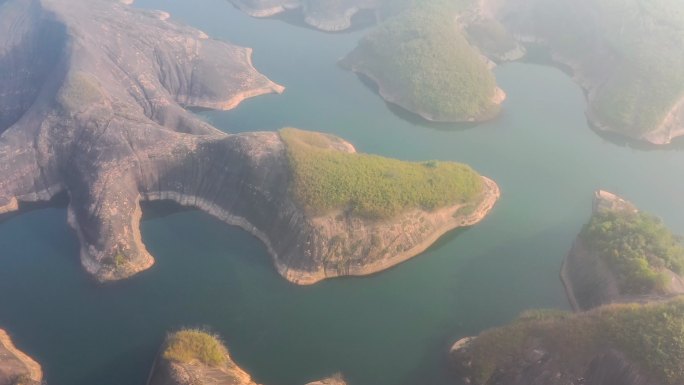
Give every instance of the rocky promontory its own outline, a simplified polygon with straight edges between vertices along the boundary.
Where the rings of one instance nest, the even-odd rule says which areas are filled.
[[[168,336],[150,374],[147,385],[257,385],[251,378],[249,374],[239,367],[231,358],[227,349],[217,336],[198,330],[182,330]],[[339,375],[330,378],[307,384],[308,385],[347,385]]]
[[[31,358],[16,348],[9,336],[5,331],[0,329],[0,385],[41,385],[43,377],[41,366]]]
[[[478,222],[489,212],[499,195],[497,184],[484,178],[467,205],[457,199],[438,207],[412,206],[392,218],[367,218],[346,210],[348,202],[336,213],[309,213],[292,196],[292,168],[286,145],[279,133],[271,132],[230,135],[219,131],[189,112],[186,107],[231,109],[246,97],[284,90],[251,67],[250,50],[210,38],[202,32],[174,22],[168,14],[134,9],[119,2],[100,0],[44,0],[9,0],[0,4],[0,25],[7,29],[0,37],[0,71],[10,76],[0,77],[0,96],[6,113],[0,131],[0,212],[17,211],[26,202],[47,201],[61,192],[69,195],[68,218],[81,243],[81,262],[85,269],[100,281],[123,279],[153,266],[154,260],[142,242],[139,225],[142,201],[169,200],[202,210],[254,234],[265,243],[280,273],[292,282],[307,284],[332,276],[371,274],[418,254],[448,230]],[[388,177],[385,188],[393,190],[401,186]],[[345,152],[354,147],[347,143],[335,150]],[[420,168],[431,172],[431,165]]]
[[[656,219],[639,211],[633,204],[614,194],[600,190],[595,193],[592,218],[578,237],[564,261],[561,271],[561,277],[571,304],[576,310],[587,309],[606,304],[621,302],[644,302],[664,297],[684,294],[684,281],[681,264],[684,260],[684,250],[675,237]]]

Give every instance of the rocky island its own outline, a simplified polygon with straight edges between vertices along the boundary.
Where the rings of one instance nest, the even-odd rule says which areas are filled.
[[[126,278],[152,266],[154,260],[142,242],[139,225],[142,201],[169,200],[202,210],[254,234],[265,243],[279,272],[292,283],[309,284],[331,276],[370,274],[385,269],[422,252],[448,230],[477,223],[490,211],[500,194],[497,185],[465,166],[444,162],[409,163],[356,153],[352,145],[332,136],[293,130],[232,135],[219,131],[187,111],[185,107],[231,109],[244,98],[270,92],[282,92],[283,88],[257,72],[250,63],[250,50],[209,38],[205,33],[174,22],[166,13],[137,10],[115,1],[86,0],[9,0],[0,5],[0,25],[7,29],[0,37],[0,71],[10,75],[0,78],[0,92],[5,120],[0,129],[0,213],[19,210],[24,202],[46,201],[61,193],[69,194],[68,218],[81,243],[81,262],[85,269],[101,282]],[[442,197],[415,194],[415,184],[428,183],[437,191],[450,191]],[[340,166],[311,180],[311,164]],[[344,192],[324,203],[306,191],[332,191]],[[403,198],[395,201],[373,199],[378,196]],[[349,179],[329,177],[332,173],[344,173]]]
[[[257,385],[251,378],[249,374],[243,370],[232,360],[226,347],[215,335],[199,330],[186,329],[170,334],[165,342],[161,352],[155,363],[146,385]],[[330,378],[310,383],[306,385],[347,385],[339,375]]]
[[[467,383],[478,385],[615,385],[677,385],[684,382],[684,372],[681,363],[684,358],[684,299],[677,294],[684,294],[681,275],[684,258],[684,248],[659,220],[636,209],[633,204],[611,193],[600,191],[595,194],[594,210],[590,222],[586,225],[563,264],[561,276],[574,310],[592,309],[575,314],[558,311],[528,311],[508,326],[487,331],[477,337],[460,339],[451,349],[451,360],[458,375]]]
[[[387,101],[418,115],[427,121],[440,122],[469,122],[486,120],[497,116],[506,94],[498,87],[488,61],[477,48],[471,46],[462,28],[457,22],[458,9],[453,6],[425,4],[420,3],[410,7],[389,18],[363,38],[356,49],[341,61],[341,65],[377,83],[379,94]]]
[[[41,366],[30,357],[16,348],[9,336],[4,330],[0,329],[0,385],[41,385],[43,377]]]
[[[592,218],[577,238],[563,264],[561,277],[571,304],[576,310],[587,309],[605,304],[623,302],[647,302],[651,299],[684,294],[684,249],[676,237],[655,217],[647,213],[640,212],[633,204],[611,193],[604,191],[596,191]]]

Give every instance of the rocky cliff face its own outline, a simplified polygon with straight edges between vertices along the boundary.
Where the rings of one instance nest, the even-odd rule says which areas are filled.
[[[264,241],[281,275],[296,283],[312,283],[327,277],[376,272],[421,252],[446,231],[479,221],[490,210],[499,194],[495,183],[488,181],[488,189],[475,213],[456,216],[457,206],[433,213],[413,211],[390,221],[370,221],[344,215],[309,218],[291,200],[288,188],[290,175],[283,142],[277,133],[251,133],[229,136],[197,118],[183,107],[231,109],[246,97],[284,90],[251,67],[250,50],[212,39],[200,31],[172,22],[167,13],[136,10],[117,2],[105,0],[8,0],[0,5],[0,14],[6,33],[0,35],[0,72],[12,75],[0,78],[0,98],[17,99],[5,107],[11,112],[0,137],[0,213],[18,210],[21,202],[45,201],[64,191],[69,195],[68,220],[80,238],[82,266],[101,282],[125,278],[150,267],[154,261],[140,238],[141,200],[170,200],[205,211],[229,223],[243,227]]]
[[[0,385],[37,385],[41,384],[43,376],[40,365],[28,356],[16,348],[13,344],[10,338],[4,330],[0,330]]]
[[[315,28],[325,31],[332,32],[345,30],[351,27],[353,16],[363,10],[372,10],[378,8],[384,0],[230,0],[234,5],[249,15],[256,17],[269,17],[289,10],[300,9],[303,14],[306,23]]]
[[[578,237],[564,261],[561,270],[561,279],[565,287],[570,302],[575,310],[588,309],[609,303],[626,302],[644,302],[670,296],[684,294],[684,278],[668,269],[663,269],[668,278],[668,283],[662,292],[654,292],[637,295],[631,294],[626,294],[621,291],[616,272],[583,241],[582,237]],[[614,194],[600,190],[595,193],[593,209],[594,213],[619,212],[637,213],[638,209],[630,202]]]

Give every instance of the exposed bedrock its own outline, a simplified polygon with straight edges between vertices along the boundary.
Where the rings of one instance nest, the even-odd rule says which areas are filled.
[[[246,97],[284,90],[251,67],[250,50],[208,38],[203,32],[172,22],[166,14],[132,9],[122,3],[102,0],[9,0],[0,5],[0,17],[17,27],[0,36],[0,47],[22,46],[18,34],[47,25],[63,30],[63,50],[45,70],[44,81],[31,83],[37,90],[35,100],[0,137],[0,213],[17,210],[22,202],[46,201],[62,191],[69,194],[68,220],[81,241],[81,261],[86,270],[102,282],[128,277],[150,267],[155,262],[142,243],[140,231],[141,200],[170,200],[208,212],[226,222],[240,226],[260,238],[272,254],[278,271],[290,281],[306,285],[333,276],[375,273],[422,252],[448,230],[477,223],[489,212],[500,194],[495,182],[487,179],[479,205],[463,213],[459,205],[434,211],[412,210],[390,220],[374,221],[341,214],[311,217],[298,208],[290,196],[290,172],[284,144],[278,133],[225,134],[195,117],[185,107],[231,109]],[[29,55],[9,68],[11,72],[30,65]],[[10,63],[11,51],[1,50],[0,63]],[[21,83],[7,83],[5,91],[15,94]]]

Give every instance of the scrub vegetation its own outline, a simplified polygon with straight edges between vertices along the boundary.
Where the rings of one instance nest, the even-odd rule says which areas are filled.
[[[215,367],[227,363],[227,350],[218,337],[201,330],[193,329],[188,329],[179,331],[168,336],[163,354],[163,358],[171,361],[182,363],[189,363],[194,361],[198,361],[206,365]]]
[[[668,269],[678,274],[684,273],[684,248],[680,242],[680,238],[672,234],[666,226],[657,218],[647,213],[627,211],[608,211],[595,213],[588,224],[584,228],[580,236],[590,249],[607,262],[616,275],[622,292],[626,294],[645,294],[664,291],[668,282],[668,276],[664,269]]]
[[[408,2],[405,8],[395,16],[389,18],[363,38],[356,49],[342,63],[370,76],[380,83],[385,91],[395,96],[405,108],[436,120],[453,121],[477,120],[493,116],[499,109],[493,101],[496,90],[495,78],[477,49],[473,48],[457,26],[456,18],[461,2],[432,1],[428,3],[419,3]]]
[[[483,185],[482,178],[468,166],[459,163],[433,161],[418,163],[408,162],[372,155],[339,151],[341,140],[330,135],[287,128],[279,132],[286,145],[288,158],[292,172],[291,191],[296,201],[308,212],[315,215],[341,209],[363,217],[381,219],[390,217],[410,209],[432,210],[451,205],[475,203],[481,196]]]
[[[530,311],[508,326],[484,332],[469,345],[466,359],[470,364],[458,369],[469,375],[474,385],[486,385],[497,370],[515,364],[516,358],[524,357],[527,350],[534,346],[551,353],[564,366],[560,370],[571,372],[588,366],[590,360],[597,355],[610,349],[615,349],[656,379],[667,385],[678,385],[684,383],[684,368],[681,364],[684,360],[684,299],[678,299],[667,303],[648,304],[610,305],[586,313],[574,314],[557,311]]]

